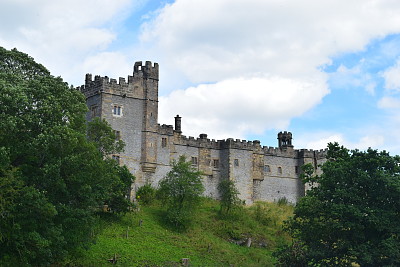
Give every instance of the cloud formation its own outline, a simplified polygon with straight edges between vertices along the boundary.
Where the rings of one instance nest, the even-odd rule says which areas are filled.
[[[318,103],[327,92],[327,88],[323,82],[314,81],[302,82],[298,80],[286,79],[278,77],[234,78],[211,84],[203,84],[183,90],[174,91],[169,96],[160,98],[160,121],[172,123],[172,114],[178,113],[183,116],[183,130],[186,135],[198,135],[200,129],[207,129],[211,138],[220,139],[229,137],[236,138],[243,138],[250,133],[262,134],[266,128],[285,129],[293,116],[299,116]]]
[[[214,136],[224,135],[241,138],[249,133],[261,133],[267,129],[287,127],[291,119],[302,114],[317,105],[329,91],[326,86],[327,77],[323,71],[321,66],[330,65],[332,57],[342,53],[362,50],[372,40],[400,31],[400,17],[394,14],[400,12],[400,2],[388,1],[331,1],[308,0],[303,1],[227,0],[216,0],[211,4],[206,1],[178,0],[160,10],[154,19],[143,25],[141,41],[155,47],[161,62],[161,68],[167,68],[166,72],[170,75],[172,70],[183,74],[186,79],[195,85],[183,91],[173,92],[162,98],[161,118],[172,117],[178,110],[191,124],[187,125],[191,134],[206,130]],[[362,77],[362,84],[370,94],[374,94],[375,84],[366,77]],[[166,92],[171,91],[171,80],[166,76]],[[277,104],[266,104],[266,100],[273,100]],[[161,80],[161,88],[165,81]],[[175,108],[167,108],[167,104]]]
[[[129,15],[128,11],[135,7],[131,0],[89,0],[85,1],[75,0],[6,0],[1,2],[0,15],[5,23],[0,23],[0,44],[9,49],[15,47],[35,57],[36,60],[44,64],[56,75],[61,75],[68,81],[77,81],[76,77],[84,77],[83,63],[88,56],[95,56],[105,50],[117,37],[117,32],[114,28],[125,17]],[[109,69],[113,69],[110,65]]]
[[[397,92],[400,92],[400,78],[399,80],[400,74],[400,59],[398,59],[395,65],[389,68],[385,71],[382,74],[385,80],[385,88],[389,90],[393,90]]]

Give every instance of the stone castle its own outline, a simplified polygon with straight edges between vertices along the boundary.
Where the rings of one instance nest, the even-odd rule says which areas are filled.
[[[274,201],[284,198],[293,203],[297,202],[298,198],[305,194],[306,187],[299,178],[302,164],[312,163],[319,172],[318,165],[326,161],[326,150],[319,151],[303,149],[297,150],[292,146],[292,134],[287,131],[278,133],[278,147],[271,147],[261,146],[259,140],[249,141],[236,139],[216,140],[207,139],[207,134],[200,134],[198,138],[188,137],[182,134],[181,122],[182,118],[178,114],[175,118],[175,125],[159,125],[158,120],[158,96],[159,68],[158,64],[147,61],[143,66],[141,61],[135,63],[132,76],[128,76],[128,81],[124,78],[113,79],[97,76],[93,78],[91,74],[86,74],[85,84],[77,88],[85,95],[88,108],[87,121],[97,116],[106,119],[114,130],[117,137],[122,139],[126,145],[124,153],[111,156],[121,164],[125,164],[136,178],[133,191],[138,187],[147,183],[157,186],[159,182],[171,168],[171,162],[178,159],[183,154],[193,165],[204,173],[203,183],[206,189],[204,195],[214,198],[220,197],[216,186],[223,179],[230,179],[234,181],[242,199],[248,204],[258,200],[267,201]]]

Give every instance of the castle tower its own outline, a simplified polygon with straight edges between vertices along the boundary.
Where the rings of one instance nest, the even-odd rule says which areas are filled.
[[[91,74],[87,74],[85,80],[85,85],[76,88],[86,96],[86,101],[89,111],[87,114],[87,120],[90,121],[95,117],[99,117],[106,120],[111,126],[116,133],[116,135],[124,141],[126,145],[123,153],[116,155],[110,155],[122,164],[126,165],[129,169],[136,177],[136,181],[142,184],[148,182],[156,168],[157,156],[158,106],[158,88],[159,70],[157,62],[153,64],[147,60],[144,66],[141,62],[136,62],[133,69],[133,75],[128,77],[128,81],[124,78],[119,78],[119,80],[96,76],[93,79]]]
[[[158,129],[158,92],[159,72],[158,65],[156,62],[153,67],[150,61],[147,61],[143,67],[141,62],[135,62],[133,76],[141,79],[144,94],[143,103],[143,117],[142,134],[141,165],[147,183],[150,179],[151,173],[155,173],[157,162],[157,143],[158,137],[157,133]]]

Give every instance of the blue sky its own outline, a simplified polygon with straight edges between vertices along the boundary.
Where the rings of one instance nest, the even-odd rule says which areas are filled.
[[[386,0],[215,0],[211,1],[181,0],[156,1],[152,0],[86,0],[1,0],[0,5],[0,46],[10,49],[14,47],[27,53],[43,64],[55,75],[76,86],[82,84],[86,73],[116,78],[131,75],[134,62],[148,60],[160,63],[160,84],[159,123],[172,124],[175,114],[183,116],[183,134],[196,137],[201,133],[207,133],[210,138],[219,139],[231,138],[253,140],[258,139],[266,146],[277,146],[276,134],[286,129],[293,133],[295,148],[323,149],[328,142],[336,141],[350,148],[365,149],[371,147],[400,155],[400,139],[397,135],[400,129],[400,15],[400,1]]]

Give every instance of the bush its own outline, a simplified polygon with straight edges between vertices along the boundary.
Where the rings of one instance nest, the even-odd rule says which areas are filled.
[[[181,156],[177,162],[173,162],[171,171],[167,173],[166,177],[160,181],[160,194],[163,198],[163,202],[166,206],[166,219],[176,230],[183,230],[187,228],[192,220],[193,214],[200,201],[200,197],[204,190],[204,187],[201,180],[202,173],[196,170],[192,167],[191,162],[186,162],[185,157]]]
[[[156,195],[156,189],[149,184],[142,185],[144,186],[139,187],[136,193],[136,198],[140,204],[147,205],[151,204],[154,200]]]
[[[239,193],[233,181],[231,180],[224,180],[219,183],[218,188],[221,197],[220,202],[221,203],[220,214],[224,216],[233,215],[234,211],[241,207],[242,205],[242,201],[238,198]]]

